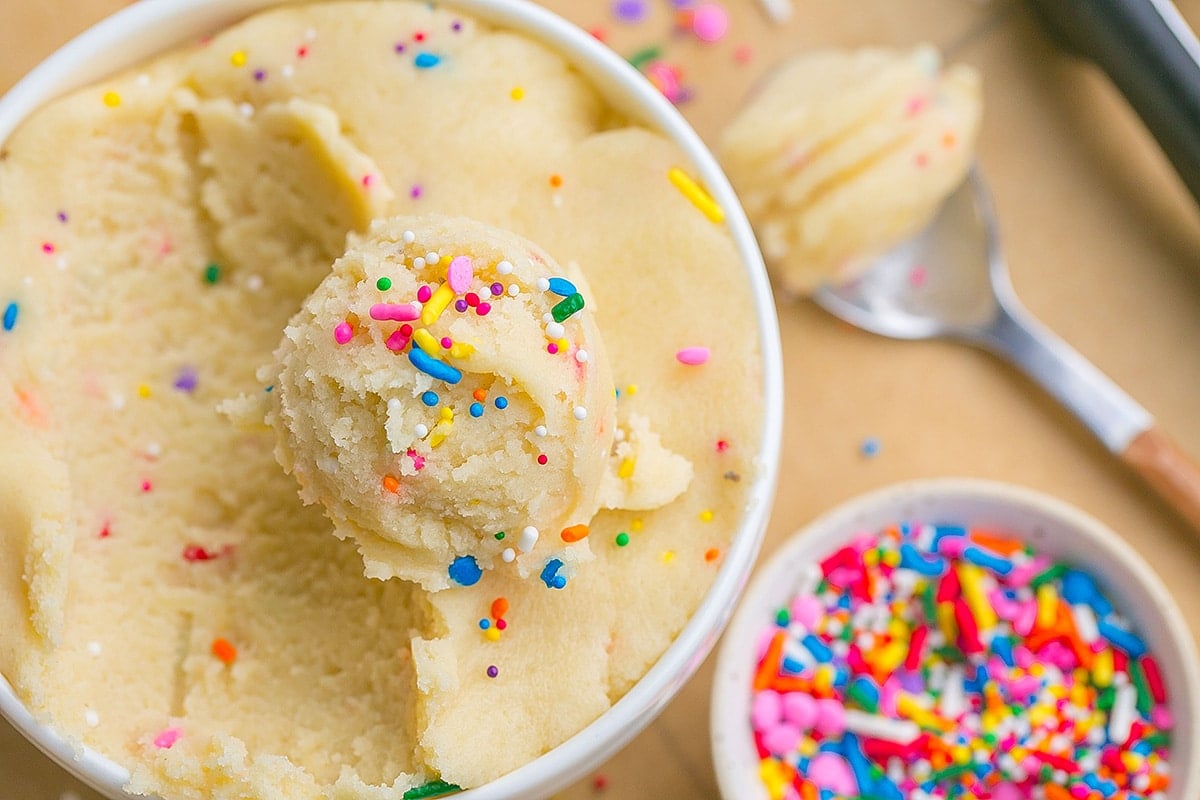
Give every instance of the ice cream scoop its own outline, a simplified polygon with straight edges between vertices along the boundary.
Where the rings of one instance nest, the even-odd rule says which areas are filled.
[[[287,327],[278,350],[273,405],[266,418],[278,431],[279,462],[298,479],[304,501],[323,504],[340,537],[356,539],[370,577],[410,579],[430,589],[475,583],[484,569],[510,562],[528,572],[548,541],[581,559],[587,555],[586,526],[596,512],[615,428],[613,383],[582,275],[517,235],[467,219],[429,216],[376,221],[365,235],[356,239]]]
[[[867,267],[876,256],[922,229],[967,173],[979,124],[981,103],[978,73],[966,66],[940,69],[940,56],[933,47],[922,46],[906,52],[880,49],[814,51],[792,58],[775,72],[722,133],[717,152],[746,208],[776,283],[791,294],[807,294],[822,283],[849,280]]]

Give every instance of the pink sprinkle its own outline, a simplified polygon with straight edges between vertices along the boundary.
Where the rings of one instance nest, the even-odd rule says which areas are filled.
[[[491,308],[491,304],[486,302],[480,302],[476,307],[476,312],[478,316],[486,316],[490,312]]]
[[[729,25],[728,15],[722,6],[716,3],[705,3],[695,8],[692,17],[692,29],[698,39],[707,43],[714,43],[719,41],[726,35]]]
[[[676,359],[682,364],[692,366],[697,366],[705,364],[709,360],[710,354],[709,348],[700,346],[692,346],[684,348],[676,352]]]
[[[182,738],[183,732],[181,728],[169,728],[159,733],[153,740],[154,746],[160,749],[169,749]]]
[[[361,181],[363,188],[369,188],[373,182],[374,176],[370,174],[367,174],[362,177]]]
[[[742,64],[749,63],[753,55],[753,50],[749,44],[742,44],[737,47],[734,52],[734,56],[735,60]]]
[[[342,322],[335,327],[334,332],[334,336],[335,340],[339,345],[343,345],[349,342],[353,336],[353,327],[347,322]]]
[[[919,95],[917,96],[911,97],[906,106],[906,114],[912,116],[921,112],[927,106],[927,98]]]
[[[730,445],[728,441],[724,439],[719,439],[716,443],[716,451],[720,453],[726,452],[729,449]]]
[[[556,343],[551,342],[547,346],[547,352],[553,355],[558,353],[559,348]]]
[[[414,469],[420,471],[425,466],[425,458],[419,454],[418,454],[416,450],[410,448],[406,451],[406,455],[412,459]]]
[[[917,167],[922,168],[926,167],[928,163],[929,159],[927,153],[918,153],[915,158],[915,163]]]
[[[428,301],[432,295],[432,289],[427,285],[423,285],[418,289],[417,296],[418,302],[423,303],[428,302]]]
[[[141,488],[142,492],[147,493],[152,490],[152,483],[148,480],[144,480],[141,484]]]
[[[463,294],[470,289],[473,276],[473,271],[471,259],[465,256],[457,256],[451,262],[448,268],[447,279],[451,289],[457,294]]]
[[[54,244],[50,242],[44,242],[42,245],[42,249],[44,253],[49,254],[53,254],[56,248]]]
[[[442,348],[447,350],[451,348],[454,343],[451,337],[443,337],[439,342]]]
[[[422,187],[418,184],[412,186],[410,190],[410,197],[413,199],[420,199],[422,192]]]
[[[105,521],[101,529],[98,534],[99,538],[103,539],[107,538],[111,536],[111,521]]]
[[[183,553],[183,557],[186,561],[193,562],[199,562],[213,560],[219,557],[220,554],[214,551],[207,550],[202,546],[193,544],[185,546]]]
[[[385,346],[390,350],[394,352],[399,352],[408,346],[410,339],[400,330],[396,330],[389,336],[385,342]]]
[[[420,318],[420,310],[411,304],[393,304],[379,303],[371,306],[369,313],[372,319],[380,321],[411,321]],[[430,294],[429,287],[425,286],[421,288]],[[421,299],[421,294],[419,290],[417,299]],[[425,302],[428,297],[420,301]]]
[[[925,267],[918,265],[913,267],[908,276],[910,285],[918,288],[925,285],[928,277],[928,273]]]

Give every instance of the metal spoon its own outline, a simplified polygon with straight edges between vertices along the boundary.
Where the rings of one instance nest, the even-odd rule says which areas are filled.
[[[1069,409],[1115,454],[1121,458],[1200,532],[1200,470],[1156,424],[1152,416],[1102,372],[1030,315],[1019,302],[1012,287],[1001,249],[994,210],[981,176],[974,170],[923,232],[882,256],[863,276],[845,285],[819,289],[814,298],[823,308],[847,322],[877,334],[901,339],[952,338],[989,350],[1014,363]]]

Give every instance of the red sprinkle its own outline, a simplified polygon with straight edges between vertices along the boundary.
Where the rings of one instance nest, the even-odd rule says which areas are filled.
[[[548,458],[546,454],[539,454],[537,458],[538,465],[544,465],[548,463]]]
[[[192,544],[185,546],[183,553],[183,557],[186,561],[193,562],[199,562],[213,560],[219,558],[221,554],[215,551],[206,550],[203,546]]]

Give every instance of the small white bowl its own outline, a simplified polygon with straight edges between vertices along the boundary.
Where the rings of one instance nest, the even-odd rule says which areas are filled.
[[[756,641],[763,628],[771,623],[777,610],[791,600],[802,567],[828,555],[863,532],[872,533],[899,521],[954,523],[1008,532],[1047,556],[1081,566],[1094,576],[1118,609],[1131,621],[1161,665],[1176,726],[1172,734],[1170,800],[1192,800],[1200,795],[1200,685],[1196,648],[1180,611],[1152,569],[1113,530],[1070,505],[1034,491],[1002,483],[962,479],[938,479],[904,483],[863,495],[828,512],[795,534],[771,555],[750,585],[726,633],[717,659],[711,706],[712,748],[721,795],[728,800],[766,800],[769,796],[759,777],[759,763],[750,723],[751,686],[756,667]]]
[[[508,0],[441,0],[440,4],[539,40],[561,54],[597,88],[609,104],[631,119],[663,133],[683,150],[693,172],[722,209],[753,292],[763,364],[761,447],[756,461],[760,471],[750,489],[747,508],[712,585],[693,617],[666,651],[635,686],[596,721],[543,756],[486,785],[454,795],[457,800],[540,800],[581,778],[619,750],[657,716],[708,655],[723,628],[755,562],[774,497],[782,426],[782,365],[775,305],[760,253],[743,209],[714,157],[679,112],[628,63],[584,31],[533,3]],[[50,56],[0,99],[0,145],[29,114],[52,99],[123,70],[182,43],[193,41],[265,8],[287,4],[290,0],[156,0],[132,5],[92,27]],[[90,749],[77,746],[34,718],[0,675],[0,714],[41,750],[89,786],[115,800],[132,797],[122,790],[129,777],[125,768]]]

